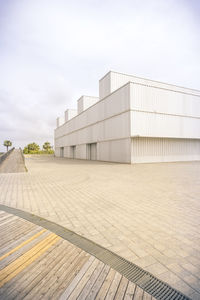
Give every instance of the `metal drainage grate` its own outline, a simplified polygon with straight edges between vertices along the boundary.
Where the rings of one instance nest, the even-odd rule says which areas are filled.
[[[51,231],[97,258],[117,271],[131,281],[142,288],[145,291],[157,299],[164,300],[189,300],[191,299],[173,288],[166,283],[158,279],[153,275],[134,264],[121,257],[109,250],[84,237],[77,234],[55,223],[27,212],[17,209],[2,205],[0,205],[0,209],[7,212],[18,216],[31,222],[47,229]]]

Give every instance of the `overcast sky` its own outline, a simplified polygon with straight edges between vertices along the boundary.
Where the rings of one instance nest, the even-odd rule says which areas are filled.
[[[5,150],[2,144],[5,139],[10,139],[16,147],[23,147],[28,143],[35,141],[41,145],[46,141],[53,143],[53,135],[56,117],[62,115],[67,108],[76,108],[76,101],[82,94],[98,96],[98,80],[110,70],[121,72],[193,88],[200,89],[200,1],[196,0],[104,0],[15,0],[0,0],[0,151]]]

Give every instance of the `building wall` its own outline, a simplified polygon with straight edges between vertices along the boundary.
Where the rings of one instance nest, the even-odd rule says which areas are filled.
[[[161,162],[165,162],[186,161],[191,161],[200,160],[200,140],[190,139],[183,139],[161,138],[157,138],[139,137],[137,138],[132,138],[131,147],[131,163],[138,163]]]
[[[66,157],[70,158],[70,147],[64,147],[64,157]]]
[[[84,159],[106,161],[114,162],[129,163],[131,162],[131,139],[129,138],[124,138],[126,139],[104,141],[96,143],[86,144],[76,145],[75,148],[76,148],[75,153],[75,157],[73,157],[72,148],[72,146],[68,146],[64,147],[64,157],[69,158]],[[60,147],[57,147],[55,153],[56,157],[60,157]],[[91,153],[88,153],[88,147],[90,146]]]
[[[128,163],[196,160],[200,160],[200,92],[198,91],[127,75],[114,72],[109,72],[100,80],[99,85],[100,100],[92,105],[92,101],[96,101],[98,97],[92,97],[88,103],[90,107],[84,108],[84,98],[79,98],[79,114],[67,122],[55,129],[55,155],[60,156],[60,148],[64,146],[64,157],[83,159],[94,159],[105,161]]]
[[[81,144],[83,145],[77,145],[76,148],[76,158],[79,159],[87,159],[86,152],[86,144]]]
[[[131,141],[130,137],[125,139],[108,141],[104,141],[98,144],[98,160],[103,161],[117,162],[126,163],[131,163]]]
[[[55,131],[55,143],[56,147],[64,147],[64,156],[72,159],[71,146],[76,145],[76,159],[86,159],[95,157],[94,150],[96,146],[96,160],[122,162],[130,162],[131,158],[130,151],[130,103],[129,99],[130,92],[130,88],[128,85],[121,88],[101,101],[96,103],[76,116],[68,122],[59,127]],[[88,157],[88,147],[92,147],[91,150],[93,154],[92,156]],[[87,144],[93,144],[96,143],[96,145],[91,146]],[[59,152],[55,152],[59,155]]]
[[[60,147],[56,146],[58,147],[55,147],[55,155],[56,157],[60,157]],[[55,144],[55,143],[54,142],[54,144]]]
[[[103,120],[95,124],[92,124],[86,127],[79,129],[65,135],[65,134],[61,136],[56,138],[55,143],[57,147],[67,146],[74,145],[78,145],[86,143],[92,143],[109,140],[113,140],[126,138],[130,136],[130,124],[129,111],[105,120]]]
[[[129,85],[121,88],[101,101],[96,103],[91,107],[81,113],[55,130],[55,145],[59,147],[63,146],[76,145],[87,143],[91,143],[103,141],[107,140],[120,139],[130,137],[130,123],[129,112],[130,108],[129,97]]]
[[[163,137],[184,138],[200,138],[200,97],[189,93],[177,92],[162,88],[157,88],[138,84],[130,83],[130,97],[131,119],[131,136]]]

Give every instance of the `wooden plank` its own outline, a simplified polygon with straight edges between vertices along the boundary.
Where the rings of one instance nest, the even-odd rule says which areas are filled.
[[[38,243],[47,237],[50,234],[47,232],[43,232],[42,234],[35,239],[34,239],[28,243],[23,246],[23,247],[18,249],[14,252],[9,255],[9,256],[5,258],[1,261],[0,262],[0,268],[2,269],[4,268],[13,262],[21,256],[23,255],[32,248]]]
[[[37,259],[37,257],[43,253],[54,244],[58,241],[59,238],[57,237],[53,239],[48,243],[48,245],[43,248],[40,252],[29,260],[28,263],[29,264],[36,259]],[[14,277],[20,272],[22,268],[24,269],[26,267],[27,263],[26,261],[26,264],[22,264],[24,265],[20,268],[19,268],[13,272],[9,275],[2,281],[1,282],[0,286],[2,286],[7,282]],[[7,298],[7,295],[6,296]]]
[[[37,263],[37,265],[44,261],[47,256],[49,255],[52,248],[57,247],[60,242],[58,242],[58,243],[54,245],[44,253],[34,262],[25,269],[21,271],[18,275],[5,284],[0,290],[0,299],[5,300],[4,295],[7,295],[8,298],[16,299],[16,295],[17,295],[22,292],[27,288],[27,282],[31,281],[32,279],[33,271],[36,277],[37,275],[35,266]],[[29,276],[26,275],[29,274]],[[21,300],[23,298],[22,296]]]
[[[78,297],[85,285],[87,283],[93,272],[99,263],[99,260],[95,258],[95,259],[84,275],[81,279],[80,281],[75,288],[69,297],[68,300],[77,299]]]
[[[105,280],[96,297],[96,300],[100,300],[105,298],[109,289],[110,286],[115,276],[116,272],[115,270],[111,269],[110,270]]]
[[[17,222],[19,221],[17,220],[13,222],[13,226],[8,226],[6,231],[1,229],[1,245],[0,249],[1,249],[7,245],[14,240],[14,241],[19,239],[22,236],[28,232],[37,227],[34,225],[31,226],[26,224],[22,226],[21,222]]]
[[[2,286],[11,279],[15,276],[23,269],[33,261],[38,257],[52,245],[60,239],[59,237],[53,234],[50,234],[47,238],[35,246],[15,261],[0,271],[0,287]]]
[[[15,232],[12,236],[10,233],[11,232],[5,233],[7,236],[7,238],[3,240],[5,241],[0,240],[2,241],[1,242],[0,251],[6,247],[11,245],[10,244],[16,241],[20,238],[23,237],[23,236],[31,231],[32,231],[33,228],[26,228],[22,230],[17,230],[17,228]],[[17,236],[15,239],[16,234]],[[13,231],[15,230],[14,228]],[[1,240],[1,236],[0,238]]]
[[[43,300],[45,296],[45,295],[48,290],[54,283],[58,279],[57,275],[60,268],[61,269],[62,267],[65,263],[67,260],[69,266],[74,259],[74,258],[78,256],[78,254],[75,250],[74,252],[74,247],[70,247],[68,252],[63,251],[63,252],[56,264],[55,266],[54,264],[54,268],[50,267],[49,272],[48,272],[45,277],[44,275],[25,298],[26,299],[36,299],[38,300],[42,298]],[[39,293],[37,292],[40,291]]]
[[[24,225],[22,227],[21,220],[18,219],[18,217],[16,217],[10,222],[7,221],[5,224],[2,225],[1,230],[1,239],[2,241],[7,238],[9,238],[11,237],[6,235],[9,233],[12,234],[16,231],[19,230],[23,230],[23,228],[22,228]]]
[[[79,300],[84,299],[86,299],[88,294],[92,288],[97,279],[100,274],[102,270],[105,265],[103,262],[99,261],[98,265],[97,266],[91,276],[81,292],[77,299]]]
[[[122,274],[121,276],[117,271],[115,275],[115,276],[111,284],[105,299],[108,300],[114,299],[119,285],[122,278]]]
[[[132,282],[129,281],[127,289],[125,295],[124,300],[129,300],[133,299],[134,294],[136,287],[136,285]]]
[[[0,250],[1,255],[2,254],[5,254],[6,252],[7,249],[8,251],[12,249],[14,245],[15,246],[19,244],[18,240],[21,241],[23,241],[23,238],[24,240],[27,235],[28,237],[28,238],[32,235],[38,232],[38,230],[29,230],[27,231],[26,231],[21,234],[20,233],[19,239],[13,239],[11,243],[9,242],[4,245],[3,246]]]
[[[43,284],[47,281],[49,285],[51,284],[51,280],[50,280],[53,273],[56,273],[56,270],[62,265],[64,257],[65,256],[68,258],[72,253],[74,248],[69,245],[69,246],[67,254],[66,253],[66,248],[67,247],[62,244],[60,248],[61,248],[61,252],[60,249],[54,249],[54,251],[50,253],[50,254],[44,264],[43,260],[42,259],[41,264],[35,266],[37,267],[35,268],[37,272],[31,273],[33,274],[32,279],[25,288],[25,291],[21,291],[16,300],[19,299],[39,299],[38,292],[42,293]]]
[[[3,217],[8,216],[13,216],[13,214],[6,212],[1,210],[0,213],[0,221]]]
[[[24,235],[20,238],[19,239],[12,242],[11,243],[0,250],[0,255],[2,255],[6,253],[8,251],[9,251],[16,246],[27,239],[35,234],[41,230],[41,227],[39,227],[37,228],[33,230],[32,230],[25,235]]]
[[[89,259],[90,256],[86,253],[85,252],[85,256],[82,258],[80,258],[80,261],[77,261],[76,264],[71,271],[70,274],[65,272],[63,279],[62,277],[62,282],[60,286],[53,292],[52,297],[53,298],[60,297],[66,289],[67,285],[68,287],[74,279],[81,270],[84,265],[86,264]]]
[[[88,259],[88,256],[86,256],[86,253],[82,251],[74,260],[69,266],[66,266],[65,264],[60,268],[56,274],[57,280],[54,281],[54,282],[45,294],[43,298],[41,299],[55,299],[62,293],[64,288],[70,283],[71,279],[75,276],[76,272],[78,272]],[[57,297],[54,296],[57,295]]]
[[[0,217],[0,225],[1,227],[4,222],[5,221],[9,221],[10,223],[10,219],[11,221],[14,216],[9,214],[7,214],[5,215]]]
[[[135,291],[136,287],[135,283],[134,283],[130,281],[129,281],[128,285],[124,298],[124,300],[128,300],[133,299],[133,298]]]
[[[143,298],[143,290],[138,286],[136,286],[136,287],[133,300],[142,300]]]
[[[2,210],[1,212],[0,210],[0,219],[1,217],[2,216],[8,214]]]
[[[95,258],[92,256],[90,256],[88,260],[84,265],[80,271],[73,280],[63,293],[60,297],[60,299],[58,300],[63,300],[68,299],[68,298],[77,285],[84,275],[93,262]]]
[[[35,224],[27,222],[17,216],[14,216],[13,214],[12,218],[10,218],[1,223],[0,228],[6,232],[7,230],[8,232],[11,227],[12,227],[15,228],[13,227],[19,228],[25,226],[36,226]],[[16,224],[18,224],[18,226],[16,227]]]
[[[4,259],[21,248],[29,243],[33,240],[40,236],[41,235],[45,232],[46,232],[46,229],[44,229],[42,230],[31,237],[25,241],[20,244],[16,247],[3,255],[0,257],[0,261]]]
[[[102,285],[105,280],[105,279],[109,272],[110,268],[110,266],[106,265],[104,265],[103,269],[96,281],[92,288],[87,296],[87,300],[91,300],[96,299],[96,295],[97,295]]]
[[[29,257],[35,255],[43,246],[47,246],[46,245],[50,240],[55,238],[57,236],[54,234],[49,234],[46,238],[41,241],[43,242],[40,242],[31,249],[24,254],[21,258],[16,260],[12,263],[0,271],[0,280],[1,280],[6,276],[12,272],[19,267],[29,259]]]
[[[43,278],[48,274],[50,270],[54,268],[54,266],[58,264],[57,263],[63,256],[63,251],[64,251],[66,247],[64,247],[61,240],[56,244],[55,244],[44,253],[41,257],[22,272],[15,278],[8,283],[10,284],[6,287],[8,288],[2,293],[10,295],[10,291],[12,296],[15,300],[20,299],[24,299],[24,298],[41,280]],[[28,276],[26,275],[29,274]]]
[[[122,278],[116,294],[115,296],[116,297],[114,298],[119,300],[124,298],[124,295],[126,291],[128,283],[128,279],[123,276]]]
[[[59,287],[59,286],[62,282],[62,275],[64,275],[71,271],[75,266],[76,268],[76,263],[81,257],[81,260],[85,256],[80,249],[76,249],[75,246],[72,250],[71,254],[66,259],[66,255],[63,255],[62,259],[60,262],[59,267],[58,264],[54,270],[55,271],[50,271],[48,274],[42,281],[43,282],[40,296],[38,298],[37,290],[38,292],[38,288],[37,286],[36,295],[38,300],[41,299],[51,299],[51,297],[49,297],[49,294],[53,294],[54,290]]]

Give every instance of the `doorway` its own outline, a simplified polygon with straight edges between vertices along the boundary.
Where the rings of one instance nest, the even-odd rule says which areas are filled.
[[[60,157],[64,157],[64,147],[60,147]]]
[[[75,159],[76,157],[76,146],[74,145],[72,146],[70,146],[70,158],[71,158]]]
[[[97,160],[97,143],[90,143],[92,144],[87,144],[87,159],[90,160]]]

